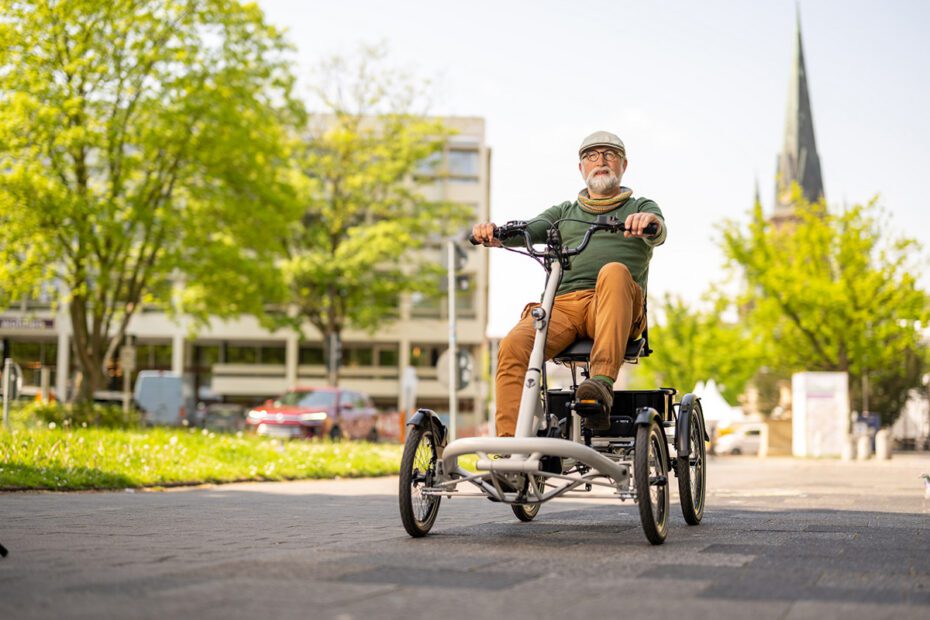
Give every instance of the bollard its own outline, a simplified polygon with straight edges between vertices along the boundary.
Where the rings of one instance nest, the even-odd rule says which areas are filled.
[[[856,455],[856,439],[852,436],[848,436],[844,442],[841,455],[841,459],[844,461],[851,461],[855,459]]]
[[[41,402],[45,403],[49,403],[51,399],[50,378],[50,368],[44,365],[40,370],[40,390]]]
[[[877,432],[875,440],[875,455],[877,460],[891,460],[891,434],[890,429],[882,429]]]
[[[870,458],[871,454],[871,437],[868,435],[862,435],[858,437],[857,448],[857,459],[861,461]]]
[[[3,427],[8,431],[10,427],[9,416],[9,406],[12,399],[10,393],[12,390],[12,360],[8,358],[3,359],[2,380],[2,421]]]

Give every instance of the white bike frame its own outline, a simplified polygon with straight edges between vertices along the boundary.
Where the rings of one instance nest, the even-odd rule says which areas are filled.
[[[636,499],[630,487],[632,462],[621,456],[611,458],[584,444],[580,429],[580,417],[573,411],[571,415],[571,439],[539,437],[535,434],[542,424],[542,396],[546,338],[556,291],[561,280],[562,266],[558,260],[553,260],[541,304],[534,313],[536,334],[525,377],[514,437],[472,437],[455,440],[441,451],[441,467],[438,484],[422,491],[424,495],[464,496],[456,488],[460,482],[470,482],[482,491],[473,495],[488,497],[506,503],[534,504],[544,502],[582,487],[587,494],[593,485],[611,488],[621,499]],[[544,456],[559,457],[581,465],[571,474],[546,472],[541,468]],[[457,465],[458,456],[476,453],[478,473],[466,471]],[[527,474],[527,490],[505,489],[508,475]]]

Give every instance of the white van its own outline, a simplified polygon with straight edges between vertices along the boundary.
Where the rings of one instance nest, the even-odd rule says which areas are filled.
[[[181,377],[170,372],[153,370],[144,370],[139,372],[134,389],[134,400],[136,405],[143,413],[143,420],[148,425],[181,425],[185,418],[185,412],[183,404],[182,385]]]

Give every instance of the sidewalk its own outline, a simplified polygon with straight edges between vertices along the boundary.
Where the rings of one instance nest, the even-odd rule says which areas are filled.
[[[610,500],[591,502],[550,502],[532,523],[519,523],[507,507],[480,499],[443,500],[434,532],[424,539],[410,539],[401,528],[397,505],[397,478],[237,484],[163,492],[58,494],[26,493],[0,495],[0,539],[11,554],[0,562],[2,618],[257,618],[408,619],[441,617],[450,620],[638,617],[737,620],[924,618],[930,616],[930,509],[919,474],[930,469],[930,455],[898,455],[890,462],[849,462],[782,458],[712,457],[709,463],[709,491],[704,523],[689,528],[673,503],[668,541],[657,548],[645,542],[636,505]]]

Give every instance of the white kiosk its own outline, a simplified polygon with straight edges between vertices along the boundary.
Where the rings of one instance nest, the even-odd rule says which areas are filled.
[[[848,375],[844,372],[805,372],[792,375],[792,407],[793,429],[792,452],[795,457],[840,457],[849,435],[849,414]]]

